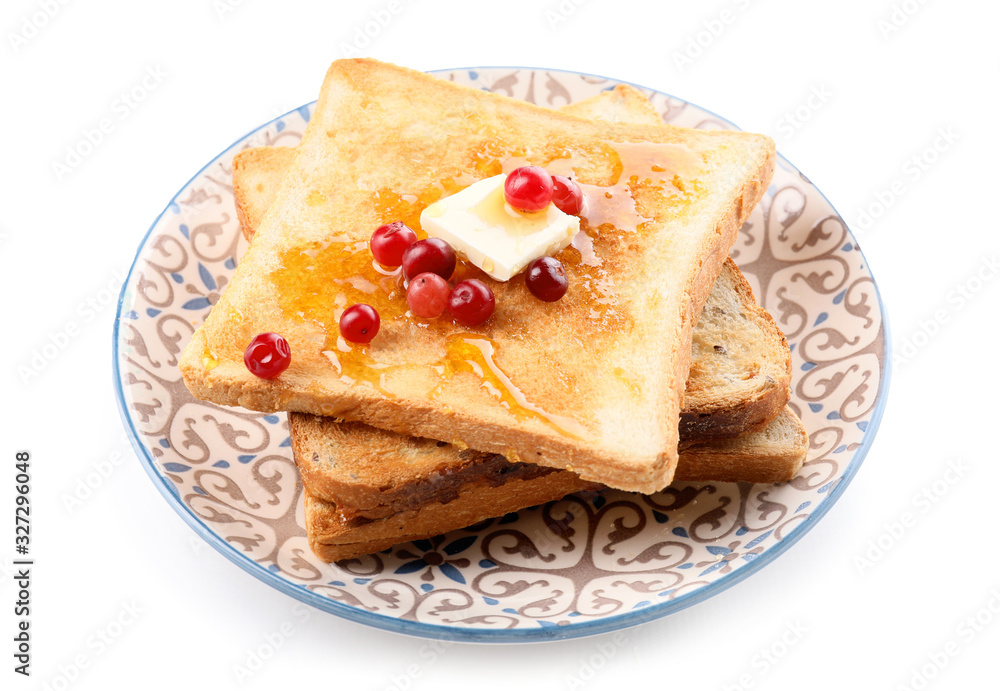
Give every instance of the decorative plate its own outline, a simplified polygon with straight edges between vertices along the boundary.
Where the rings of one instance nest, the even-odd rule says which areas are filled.
[[[710,597],[764,567],[810,529],[843,492],[865,456],[882,415],[888,383],[887,324],[876,286],[855,238],[822,193],[780,155],[771,187],[740,233],[732,253],[762,302],[787,334],[793,352],[793,406],[811,434],[808,459],[798,477],[786,485],[682,484],[648,497],[612,491],[593,496],[569,498],[338,565],[319,562],[308,548],[303,519],[302,491],[290,450],[286,416],[219,407],[191,397],[176,368],[181,350],[227,284],[244,247],[231,191],[232,155],[248,146],[297,144],[312,111],[312,103],[288,113],[243,137],[202,168],[173,198],[145,235],[122,291],[114,333],[114,381],[121,413],[140,460],[167,501],[202,538],[247,572],[305,603],[357,622],[417,636],[493,642],[562,639],[610,631],[661,617]],[[620,82],[591,75],[529,68],[478,68],[440,72],[438,76],[552,107],[592,96]],[[669,95],[644,89],[666,122],[700,128],[733,128],[720,117]]]

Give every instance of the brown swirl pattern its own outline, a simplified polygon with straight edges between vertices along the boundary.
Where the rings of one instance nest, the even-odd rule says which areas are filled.
[[[224,289],[243,247],[233,208],[230,159],[241,148],[266,144],[295,145],[304,130],[310,107],[304,107],[258,130],[225,152],[176,196],[142,246],[125,292],[117,345],[124,405],[138,439],[158,473],[169,481],[176,503],[190,511],[231,550],[253,563],[262,578],[283,580],[328,601],[381,618],[437,624],[456,632],[567,627],[636,613],[695,594],[755,561],[793,534],[843,480],[867,434],[883,389],[885,333],[875,285],[848,227],[811,183],[782,159],[766,197],[745,224],[732,251],[759,298],[789,336],[793,348],[794,386],[792,404],[810,431],[810,454],[799,476],[785,485],[682,484],[648,497],[612,491],[597,495],[577,496],[336,565],[319,562],[309,549],[304,528],[302,491],[291,456],[285,417],[219,407],[193,399],[181,382],[176,365],[182,347]],[[446,78],[552,107],[589,97],[618,83],[598,77],[547,70],[489,68],[445,73]],[[666,94],[646,91],[666,123],[707,128],[730,127],[714,116]]]

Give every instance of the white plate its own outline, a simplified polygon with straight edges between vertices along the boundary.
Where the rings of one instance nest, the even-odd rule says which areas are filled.
[[[403,633],[456,640],[507,642],[560,639],[611,631],[663,616],[708,598],[762,568],[809,530],[843,492],[869,448],[881,417],[888,385],[887,324],[876,286],[855,238],[824,196],[781,156],[770,189],[741,231],[732,253],[762,302],[789,337],[793,359],[793,406],[810,432],[810,453],[799,477],[784,486],[689,482],[648,497],[611,491],[586,499],[573,497],[338,565],[319,562],[308,548],[303,519],[302,490],[290,451],[286,417],[220,407],[193,399],[181,381],[177,366],[180,351],[226,285],[243,248],[231,187],[231,157],[248,146],[297,144],[312,111],[310,103],[249,133],[207,164],[174,197],[144,237],[122,292],[114,334],[115,383],[121,414],[140,459],[166,499],[201,537],[246,571],[295,598],[348,619]],[[591,96],[620,83],[598,76],[529,68],[475,68],[439,72],[440,76],[555,108]],[[730,122],[666,94],[644,89],[667,122],[691,127],[732,128]]]

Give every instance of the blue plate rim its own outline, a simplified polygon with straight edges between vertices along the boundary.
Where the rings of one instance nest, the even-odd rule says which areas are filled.
[[[797,542],[832,508],[852,481],[871,448],[883,418],[892,374],[891,337],[888,314],[871,266],[845,220],[845,226],[871,275],[882,319],[883,339],[883,372],[877,397],[860,446],[856,449],[843,474],[822,502],[782,540],[754,559],[708,585],[674,599],[633,611],[592,621],[533,629],[477,629],[454,627],[400,619],[351,607],[292,583],[244,555],[208,528],[176,495],[168,480],[157,471],[154,459],[143,444],[128,412],[121,382],[119,340],[122,311],[127,289],[146,243],[164,215],[188,186],[223,155],[250,135],[314,103],[314,101],[291,110],[247,132],[221,151],[184,183],[154,220],[140,242],[119,295],[112,335],[112,373],[117,407],[131,444],[153,484],[189,527],[222,555],[246,572],[283,593],[313,607],[348,620],[391,632],[425,638],[472,643],[523,643],[564,640],[607,633],[635,626],[673,614],[703,601],[741,582],[775,560]],[[563,69],[496,65],[429,70],[434,75],[458,71],[479,71],[509,69],[552,72],[589,77],[629,84],[645,91],[660,94],[693,106],[734,127],[734,123],[705,108],[667,93],[631,82],[589,73]],[[821,190],[810,183],[842,221],[842,216]],[[777,157],[801,174],[800,170],[779,153]]]

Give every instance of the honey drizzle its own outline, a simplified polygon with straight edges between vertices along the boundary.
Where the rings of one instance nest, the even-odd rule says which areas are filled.
[[[580,256],[579,264],[592,267],[597,267],[603,265],[603,260],[596,253],[593,241],[594,238],[583,228],[574,237],[571,242],[571,246],[579,252]]]
[[[341,314],[349,305],[362,303],[371,305],[377,310],[383,322],[403,316],[407,309],[401,269],[388,270],[377,264],[372,257],[366,242],[329,241],[309,243],[284,253],[282,257],[282,266],[271,274],[272,281],[281,288],[278,292],[279,302],[285,314],[299,322],[313,322],[326,334],[325,350],[336,348],[336,339],[339,335],[338,323]]]
[[[460,175],[442,179],[416,193],[395,191],[385,188],[372,192],[372,205],[382,223],[400,220],[415,231],[419,239],[427,238],[420,225],[420,215],[425,208],[435,202],[458,192],[488,175],[481,177],[471,173],[466,173]]]
[[[438,383],[430,390],[430,396],[436,399],[441,397],[441,387],[459,373],[470,373],[481,381],[480,386],[518,419],[537,419],[564,435],[583,440],[588,434],[586,429],[574,419],[550,413],[529,400],[527,396],[498,365],[495,358],[497,344],[487,337],[470,333],[454,333],[446,337],[445,356],[428,366],[438,375]],[[342,383],[366,385],[387,396],[395,395],[387,384],[387,376],[409,370],[423,369],[421,365],[393,365],[380,363],[371,356],[366,347],[355,347],[339,338],[336,349],[322,351],[334,367]]]
[[[446,342],[446,357],[438,366],[438,372],[447,379],[459,372],[471,372],[481,380],[481,386],[506,409],[520,419],[534,418],[542,421],[565,435],[581,440],[588,436],[587,430],[577,421],[568,417],[550,413],[528,400],[524,393],[497,364],[495,359],[496,343],[488,338],[474,334],[459,333],[449,335]]]
[[[206,347],[203,352],[202,359],[202,364],[206,371],[210,371],[216,367],[219,363],[218,356],[211,349]]]
[[[386,270],[371,259],[366,239],[355,242],[343,237],[296,247],[283,253],[280,268],[271,273],[283,312],[295,321],[315,323],[327,337],[322,350],[344,384],[370,386],[387,396],[394,396],[386,381],[392,374],[409,369],[433,370],[439,378],[429,395],[439,397],[441,386],[458,373],[469,373],[481,380],[481,387],[518,419],[539,419],[563,434],[575,437],[587,436],[586,429],[574,419],[549,413],[529,399],[496,363],[497,344],[485,336],[454,332],[445,338],[445,357],[431,364],[387,364],[376,359],[377,348],[353,346],[344,342],[335,323],[350,304],[367,303],[379,310],[383,329],[408,313],[400,270]],[[581,219],[581,231],[560,257],[564,260],[592,320],[605,330],[622,330],[624,316],[618,313],[614,280],[599,252],[601,236],[640,232],[653,220],[638,210],[642,198],[652,193],[669,194],[681,209],[701,189],[697,178],[700,162],[695,153],[677,144],[641,143],[608,143],[605,153],[613,168],[608,185],[580,184],[588,198]],[[372,205],[381,224],[400,219],[425,238],[419,222],[420,212],[430,204],[461,190],[476,181],[530,163],[544,166],[552,172],[577,178],[576,169],[586,170],[589,158],[568,148],[548,160],[534,160],[530,153],[489,141],[473,154],[470,172],[443,179],[417,192],[383,189],[372,191]],[[470,268],[460,265],[453,280],[459,280]],[[317,194],[309,203],[323,202]]]
[[[366,347],[348,345],[342,337],[338,337],[336,348],[322,351],[334,367],[342,383],[350,385],[361,383],[365,384],[377,390],[388,397],[393,395],[387,387],[386,376],[403,368],[404,366],[379,363],[368,352]]]
[[[317,206],[327,201],[328,197],[324,192],[315,189],[310,191],[307,196],[306,201],[309,206]]]
[[[598,228],[605,225],[623,231],[641,231],[655,218],[643,216],[639,211],[636,197],[640,190],[669,194],[682,203],[689,191],[684,188],[683,179],[697,176],[700,166],[695,154],[682,145],[648,142],[610,142],[606,145],[613,153],[614,178],[610,185],[586,184],[576,180],[585,194],[586,203],[580,219],[591,227]],[[549,161],[545,166],[552,174],[563,175],[576,179],[582,163],[580,157],[571,155]],[[669,163],[669,168],[661,164]]]
[[[560,257],[571,269],[571,285],[582,289],[586,293],[587,317],[604,330],[626,330],[628,317],[619,311],[615,280],[598,251],[598,239],[605,236],[603,245],[608,245],[612,236],[645,231],[654,218],[639,211],[639,198],[655,193],[669,195],[681,207],[690,201],[697,190],[697,175],[700,170],[700,161],[694,153],[681,145],[644,142],[619,142],[606,144],[612,153],[612,178],[609,185],[601,186],[578,182],[585,195],[585,205],[581,215],[581,229],[571,243],[572,250],[565,251]],[[570,152],[568,156],[549,161],[545,167],[554,174],[576,178],[582,160]],[[686,189],[683,182],[687,178],[693,179],[692,189]]]

